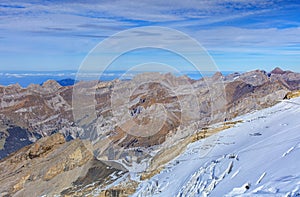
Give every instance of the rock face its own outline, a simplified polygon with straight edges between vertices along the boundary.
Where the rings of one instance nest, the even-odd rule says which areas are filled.
[[[72,88],[70,87],[61,87],[56,81],[48,81],[43,84],[43,86],[37,85],[31,85],[24,89],[17,85],[12,85],[5,87],[0,87],[0,133],[2,144],[0,142],[0,158],[2,158],[22,147],[31,143],[44,136],[48,136],[64,128],[65,136],[69,136],[73,135],[75,139],[76,134],[70,134],[70,130],[77,132],[81,130],[76,131],[76,127],[72,126],[72,114],[71,110]],[[20,145],[15,146],[15,142]]]
[[[32,133],[25,129],[17,126],[9,126],[6,130],[1,133],[0,134],[0,158],[3,158],[27,145],[31,144],[33,140],[31,139],[39,139],[42,137],[39,133],[35,132]],[[5,129],[5,128],[6,127],[2,128]]]
[[[74,194],[74,188],[82,194],[88,193],[84,188],[88,185],[93,183],[93,189],[104,183],[104,181],[109,182],[111,178],[109,176],[114,173],[119,173],[119,177],[123,172],[119,169],[114,168],[94,158],[93,154],[88,149],[83,141],[77,139],[70,142],[65,142],[64,136],[61,134],[55,134],[48,137],[44,138],[29,146],[23,148],[0,162],[0,170],[1,178],[0,182],[1,186],[0,191],[0,196],[40,196],[45,195],[49,196],[58,195],[70,195]]]
[[[270,74],[269,73],[271,81],[280,81],[286,85],[291,90],[295,91],[300,89],[300,86],[299,73],[295,73],[290,71],[284,71],[279,68],[275,68]]]

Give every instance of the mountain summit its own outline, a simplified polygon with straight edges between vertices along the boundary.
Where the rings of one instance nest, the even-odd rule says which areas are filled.
[[[281,68],[277,67],[271,71],[271,74],[285,74],[286,71],[283,71]]]

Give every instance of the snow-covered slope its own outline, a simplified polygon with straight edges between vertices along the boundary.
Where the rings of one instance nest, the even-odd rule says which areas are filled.
[[[209,138],[190,144],[185,152],[166,165],[165,169],[159,174],[150,179],[141,183],[137,191],[133,196],[184,196],[188,197],[197,196],[284,196],[300,196],[300,98],[283,101],[273,107],[237,118],[244,121],[233,128],[223,131]]]

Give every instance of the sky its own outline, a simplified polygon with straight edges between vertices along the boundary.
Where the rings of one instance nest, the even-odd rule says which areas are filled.
[[[182,32],[197,40],[210,55],[220,70],[225,71],[245,71],[257,69],[263,69],[269,71],[276,67],[300,72],[300,2],[296,0],[183,0],[164,1],[158,0],[141,0],[137,1],[131,0],[105,0],[101,1],[91,0],[82,1],[58,0],[47,1],[29,0],[18,0],[14,1],[0,0],[0,71],[11,70],[28,70],[42,71],[65,70],[77,70],[84,59],[97,44],[115,34],[133,28],[149,26],[156,26],[172,28]],[[129,59],[135,57],[146,59],[149,54],[155,57],[165,55],[166,59],[172,59],[172,55],[164,52],[146,52],[133,53]],[[122,70],[122,65],[127,62],[120,62],[120,66],[114,68]],[[145,36],[141,34],[135,36]]]

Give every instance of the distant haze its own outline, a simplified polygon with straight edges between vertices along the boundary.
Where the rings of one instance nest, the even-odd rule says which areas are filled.
[[[52,71],[54,72],[48,71],[44,72],[34,71],[8,71],[4,72],[0,72],[0,84],[5,86],[18,83],[20,85],[24,88],[31,84],[41,84],[48,80],[54,80],[58,81],[68,79],[76,79],[76,71]],[[104,81],[110,81],[118,78],[122,80],[131,79],[134,75],[138,74],[143,73],[143,71],[137,72],[115,71],[107,71],[100,76],[99,80]],[[181,75],[186,75],[193,79],[199,79],[205,76],[212,76],[215,72],[187,72],[185,73],[181,73]],[[84,74],[87,76],[82,79],[88,80],[93,79],[99,75],[92,72],[88,72]],[[223,74],[226,75],[232,73],[234,71],[224,71]]]

